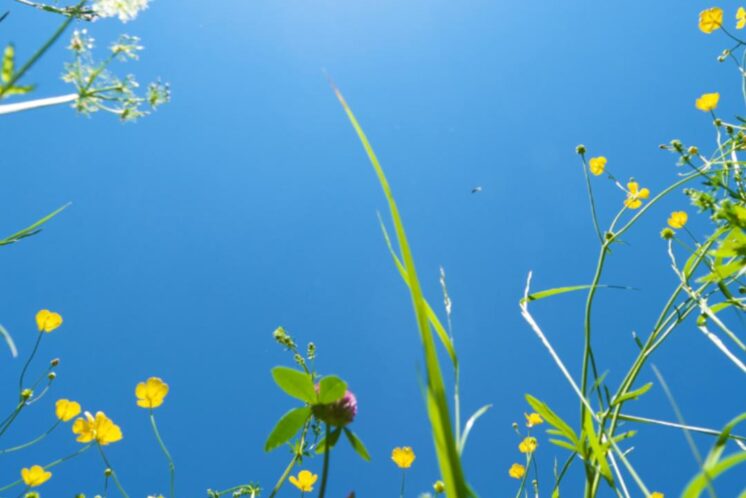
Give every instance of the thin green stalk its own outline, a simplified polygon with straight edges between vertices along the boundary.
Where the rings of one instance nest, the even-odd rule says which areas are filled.
[[[405,489],[406,473],[406,469],[402,469],[402,475],[400,489],[400,498],[404,498]]]
[[[2,428],[0,428],[0,437],[4,434],[11,425],[18,415],[26,405],[26,402],[22,399],[11,414],[7,417],[3,423]]]
[[[111,476],[121,495],[125,498],[129,498],[129,496],[124,489],[121,484],[115,471],[110,464],[105,454],[101,445],[97,443],[96,445],[103,460],[105,464],[107,469],[111,471]]]
[[[0,90],[0,99],[4,96],[8,89],[12,88],[18,80],[23,77],[28,70],[41,58],[62,35],[73,21],[75,18],[71,16],[65,20],[41,48],[36,51],[32,56],[16,73],[11,76],[10,81],[5,84]],[[87,0],[83,0],[78,3],[74,9],[77,11],[81,9]]]
[[[573,452],[568,458],[565,462],[560,472],[555,479],[555,483],[552,490],[552,496],[559,491],[559,486],[563,478],[570,467],[574,460],[577,455],[577,452]]]
[[[22,369],[19,379],[19,396],[24,388],[23,384],[26,373],[29,367],[31,362],[35,356],[38,351],[41,341],[45,332],[39,330],[37,337],[34,347],[30,355],[27,359]]]
[[[585,154],[583,153],[581,156],[583,167],[584,176],[586,181],[586,186],[590,204],[592,217],[594,228],[601,244],[603,244],[603,237],[598,221],[596,210],[595,202],[592,190],[592,186],[588,172],[588,166],[586,162]]]
[[[1,450],[0,449],[0,454],[5,454],[15,452],[29,447],[39,442],[45,438],[59,426],[62,420],[57,420],[47,431],[38,436],[34,439],[26,443],[13,447]]]
[[[88,450],[92,445],[92,443],[83,446],[78,450],[71,454],[56,460],[42,467],[47,470],[63,463],[69,460],[78,456]],[[16,481],[0,488],[0,492],[6,491],[24,482],[20,479]]]
[[[310,422],[307,421],[303,429],[299,443],[298,450],[294,452],[293,457],[281,476],[276,483],[269,496],[269,498],[274,498],[282,486],[289,476],[295,466],[302,457],[302,450],[305,444],[305,439]]]
[[[329,424],[325,422],[324,454],[322,474],[322,479],[318,498],[324,498],[327,483],[329,467],[329,453],[330,455],[329,437],[330,433],[329,428]]]
[[[175,498],[175,464],[160,434],[157,426],[152,408],[150,410],[150,420],[153,431],[162,451],[164,454],[168,462],[170,478],[170,498]]]

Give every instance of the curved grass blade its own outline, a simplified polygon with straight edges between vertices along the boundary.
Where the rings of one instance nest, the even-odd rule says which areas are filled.
[[[489,410],[493,405],[491,404],[487,404],[478,409],[466,422],[462,436],[458,446],[459,454],[462,454],[469,435],[473,427],[477,420]]]
[[[407,275],[407,281],[424,352],[427,380],[426,398],[432,433],[438,459],[441,475],[446,487],[446,496],[450,498],[464,498],[475,495],[467,484],[463,471],[456,441],[453,434],[451,418],[442,374],[428,315],[428,306],[423,296],[416,272],[414,261],[401,218],[389,184],[377,158],[366,136],[340,91],[332,84],[333,89],[349,120],[356,132],[376,173],[378,180],[387,200],[401,254],[401,259]]]
[[[56,216],[72,204],[71,203],[67,203],[41,219],[29,226],[9,236],[4,239],[0,240],[0,246],[12,244],[24,238],[32,236],[40,232],[41,230],[41,226]]]
[[[520,304],[523,304],[527,301],[533,301],[542,299],[556,295],[565,293],[590,289],[592,285],[577,285],[575,286],[567,286],[550,289],[530,294],[526,297],[520,299]],[[595,288],[605,288],[627,290],[637,290],[631,287],[616,285],[596,285]]]
[[[0,335],[2,335],[4,340],[5,340],[7,345],[10,350],[12,357],[15,358],[19,355],[15,344],[10,334],[5,327],[0,324]]]

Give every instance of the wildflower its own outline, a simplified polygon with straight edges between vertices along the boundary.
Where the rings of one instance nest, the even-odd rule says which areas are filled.
[[[334,403],[317,405],[313,406],[313,413],[315,417],[331,425],[342,427],[346,426],[353,421],[357,413],[357,403],[355,395],[351,391],[347,390],[344,396]]]
[[[721,27],[723,19],[723,10],[718,7],[713,7],[700,12],[699,17],[699,29],[706,34],[710,34]]]
[[[445,489],[445,485],[443,481],[442,480],[438,480],[433,484],[433,488],[435,492],[435,493],[440,494],[444,493]]]
[[[745,7],[739,7],[736,14],[736,18],[737,22],[736,29],[743,29],[746,25],[746,9],[743,8]]]
[[[639,208],[642,204],[642,200],[648,198],[650,194],[649,189],[645,188],[640,189],[638,183],[634,181],[630,181],[627,185],[628,190],[627,197],[624,203],[625,207],[631,209],[635,209]]]
[[[38,487],[50,479],[53,473],[45,470],[41,465],[35,465],[29,468],[21,468],[21,476],[24,483],[29,487]]]
[[[688,216],[686,212],[682,211],[676,211],[672,212],[667,222],[670,227],[674,229],[680,229],[684,227],[688,220]]]
[[[519,451],[522,453],[533,453],[539,445],[535,437],[525,437],[519,445]]]
[[[719,101],[720,95],[716,92],[710,93],[703,94],[695,101],[695,105],[698,110],[705,112],[709,112],[715,110]]]
[[[36,321],[39,332],[43,331],[47,333],[51,332],[56,329],[62,324],[63,320],[60,314],[44,309],[37,312],[36,317]]]
[[[89,411],[84,413],[85,417],[81,417],[76,420],[72,427],[72,432],[78,435],[77,441],[83,443],[87,443],[95,440],[99,444],[103,446],[121,440],[123,436],[120,427],[115,424],[104,413],[99,411],[94,418]]]
[[[118,17],[123,22],[127,22],[136,18],[137,14],[148,7],[149,0],[95,0],[93,4],[93,10],[97,16],[104,18],[107,17]]]
[[[70,401],[66,399],[59,399],[55,405],[55,413],[58,419],[64,422],[68,421],[80,414],[81,410],[80,404],[74,401]]]
[[[660,232],[661,239],[662,238],[665,240],[669,240],[673,238],[675,236],[675,232],[671,229],[667,227]]]
[[[544,421],[541,416],[537,413],[533,413],[527,414],[523,413],[526,419],[526,426],[529,428],[535,427],[533,426],[537,425],[542,424]]]
[[[521,479],[525,474],[525,468],[522,464],[514,463],[510,468],[508,472],[509,476],[516,479]]]
[[[600,157],[595,157],[591,158],[589,162],[589,166],[591,173],[597,176],[603,174],[607,161],[606,157],[602,156],[598,156]]]
[[[156,408],[162,405],[165,398],[169,391],[169,386],[161,379],[157,377],[150,377],[147,381],[138,383],[135,390],[136,397],[138,398],[137,403],[138,406],[151,409]]]
[[[318,479],[318,475],[311,472],[307,470],[301,470],[298,474],[298,476],[290,476],[289,481],[295,486],[303,493],[313,491],[313,486]]]
[[[138,60],[138,52],[144,48],[140,43],[140,37],[128,35],[124,35],[121,35],[117,42],[113,43],[110,48],[113,55],[115,56],[119,56],[119,59],[124,61],[128,59]]]
[[[399,468],[405,469],[410,468],[416,457],[414,452],[411,447],[397,447],[392,451],[391,458]]]
[[[94,46],[95,39],[89,35],[87,29],[77,30],[77,29],[73,32],[68,49],[78,54],[80,54],[92,50]]]
[[[664,494],[659,492],[654,492],[648,497],[651,498],[664,498]]]

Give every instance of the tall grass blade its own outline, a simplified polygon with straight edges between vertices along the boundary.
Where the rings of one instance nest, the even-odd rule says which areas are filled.
[[[332,84],[335,93],[364,148],[373,167],[387,200],[401,254],[403,264],[424,352],[427,377],[426,399],[428,412],[442,479],[445,485],[447,498],[463,498],[474,495],[467,483],[463,471],[456,441],[453,434],[451,418],[442,374],[428,315],[428,306],[423,296],[416,272],[414,261],[399,212],[390,187],[382,168],[366,136],[353,113],[339,90]]]

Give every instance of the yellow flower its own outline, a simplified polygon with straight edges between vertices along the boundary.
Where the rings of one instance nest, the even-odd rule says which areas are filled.
[[[519,451],[522,453],[533,453],[539,445],[535,437],[525,437],[519,445]]]
[[[627,208],[631,209],[635,209],[639,208],[642,204],[642,199],[646,199],[649,197],[650,193],[649,189],[645,188],[640,189],[637,182],[632,181],[627,184],[628,191],[627,196],[624,204]]]
[[[537,413],[532,413],[528,414],[524,413],[524,415],[526,419],[526,426],[529,428],[533,427],[536,425],[542,424],[544,422],[541,416]]]
[[[397,466],[403,469],[410,468],[416,457],[414,452],[411,447],[397,447],[392,451],[391,458]]]
[[[298,474],[297,479],[294,475],[289,477],[289,481],[295,486],[302,492],[313,492],[313,487],[319,476],[307,470],[301,470]]]
[[[740,29],[744,28],[745,25],[746,27],[746,9],[743,8],[745,7],[739,7],[736,14],[736,18],[737,22],[736,29]]]
[[[508,472],[510,477],[517,479],[521,479],[525,474],[525,468],[522,464],[514,463],[510,468]]]
[[[21,476],[24,483],[29,487],[38,487],[50,479],[53,473],[45,470],[42,466],[35,465],[30,468],[21,468]]]
[[[713,7],[700,12],[699,17],[699,29],[706,34],[710,34],[721,27],[723,19],[723,10],[718,7]]]
[[[85,418],[81,417],[76,420],[72,427],[72,432],[78,435],[77,441],[83,443],[87,443],[95,440],[99,444],[103,446],[121,440],[123,436],[120,427],[115,424],[104,413],[99,411],[94,417],[90,412],[84,412]]]
[[[68,421],[80,414],[81,410],[80,404],[74,401],[70,401],[66,399],[61,399],[56,402],[55,407],[55,412],[58,419],[64,422]]]
[[[589,160],[589,167],[592,174],[598,176],[604,173],[604,171],[607,161],[606,157],[602,156],[594,157]]]
[[[63,320],[60,314],[44,309],[39,311],[36,315],[36,320],[38,329],[40,332],[43,331],[47,333],[51,332],[57,328],[62,324]]]
[[[137,405],[144,408],[156,408],[162,405],[165,397],[169,391],[169,386],[158,377],[151,377],[145,382],[138,383],[135,390],[136,397],[138,398]]]
[[[648,497],[651,498],[664,498],[664,494],[659,492],[654,492]]]
[[[708,112],[712,111],[717,108],[720,96],[718,92],[710,93],[703,94],[695,101],[695,105],[697,109],[704,112]]]
[[[686,212],[682,211],[675,211],[677,212],[672,212],[670,216],[667,221],[669,226],[674,229],[680,229],[684,227],[688,220],[688,216]]]

